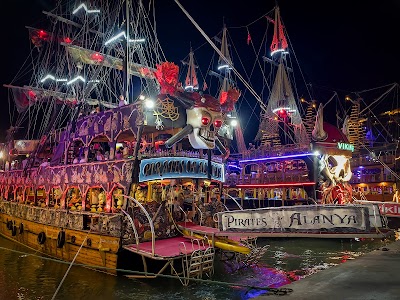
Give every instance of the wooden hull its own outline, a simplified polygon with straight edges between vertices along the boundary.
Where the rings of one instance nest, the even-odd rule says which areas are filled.
[[[90,233],[89,231],[82,231],[70,229],[65,229],[65,243],[61,247],[58,238],[61,228],[38,223],[0,213],[0,234],[5,237],[46,255],[65,261],[71,262],[79,250],[75,263],[79,264],[83,264],[94,268],[98,268],[108,273],[116,274],[118,256],[118,252],[120,247],[120,240],[118,237],[106,236],[99,234]],[[39,234],[43,235],[43,231],[46,237],[43,243],[39,243]],[[7,224],[10,220],[15,228],[8,229]],[[20,231],[20,224],[23,224],[23,230]],[[79,251],[81,244],[82,248]]]

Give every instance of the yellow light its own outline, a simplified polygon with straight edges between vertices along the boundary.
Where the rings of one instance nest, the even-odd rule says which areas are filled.
[[[352,99],[348,96],[346,96],[345,99],[346,101],[350,101]]]

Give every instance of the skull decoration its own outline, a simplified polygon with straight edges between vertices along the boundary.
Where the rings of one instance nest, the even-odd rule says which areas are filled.
[[[215,148],[215,144],[216,134],[223,124],[223,119],[221,109],[218,100],[208,95],[204,95],[200,100],[196,101],[194,107],[186,110],[187,114],[187,124],[193,127],[192,132],[188,136],[190,142],[193,148],[198,149],[211,149]]]
[[[322,186],[323,202],[326,203],[347,203],[352,201],[351,197],[352,193],[351,187],[348,183],[352,176],[349,158],[343,155],[330,155],[326,154],[321,157],[320,166],[321,174],[324,179]]]

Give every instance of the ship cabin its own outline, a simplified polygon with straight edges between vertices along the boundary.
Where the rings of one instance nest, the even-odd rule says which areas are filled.
[[[186,135],[175,137],[186,126],[186,109],[190,106],[176,98],[161,95],[150,108],[146,98],[136,103],[83,115],[63,128],[53,131],[40,140],[30,141],[14,141],[12,147],[3,149],[4,156],[0,176],[1,201],[11,207],[17,206],[36,211],[37,218],[40,222],[41,211],[59,211],[66,215],[71,214],[78,216],[80,222],[69,222],[79,230],[90,229],[95,232],[101,230],[101,220],[105,218],[109,219],[125,210],[131,211],[133,220],[138,217],[133,211],[140,211],[141,221],[149,229],[150,220],[146,220],[146,213],[158,217],[152,220],[159,230],[155,233],[157,237],[168,237],[176,234],[167,210],[160,212],[159,207],[175,207],[174,216],[177,221],[209,217],[212,224],[212,216],[203,208],[216,199],[221,189],[225,174],[225,169],[220,155],[214,154],[213,150],[194,150]],[[148,240],[151,235],[150,230],[139,231],[143,240]],[[172,138],[177,139],[168,147],[164,144]],[[203,202],[194,208],[194,201]],[[118,235],[125,234],[121,230]]]

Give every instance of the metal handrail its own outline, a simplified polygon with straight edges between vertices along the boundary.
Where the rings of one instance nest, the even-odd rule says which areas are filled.
[[[239,204],[235,198],[230,195],[226,193],[223,194],[226,195],[229,197],[236,203],[240,210],[243,210],[243,207]]]
[[[150,227],[152,236],[152,254],[154,257],[155,253],[155,234],[154,225],[152,219],[145,208],[143,207],[141,203],[132,197],[124,195],[121,195],[125,198],[133,202],[143,211],[147,218],[149,222]]]

